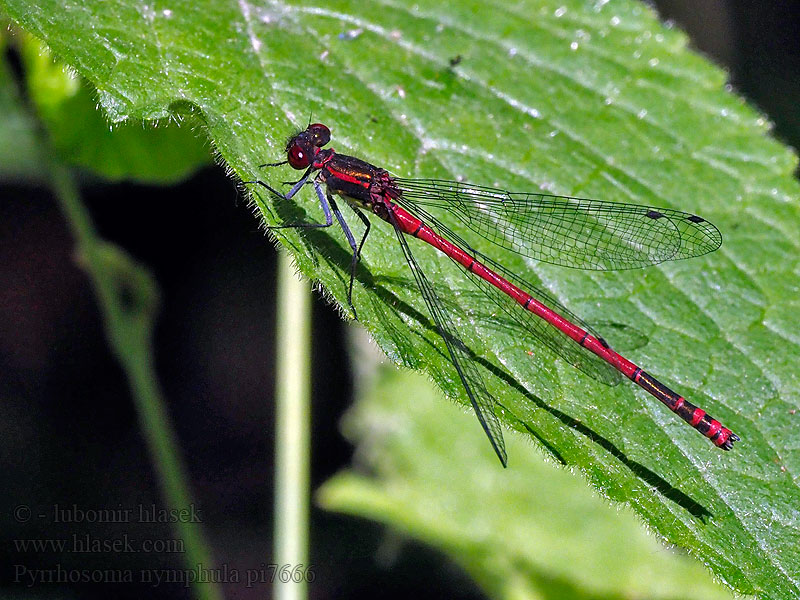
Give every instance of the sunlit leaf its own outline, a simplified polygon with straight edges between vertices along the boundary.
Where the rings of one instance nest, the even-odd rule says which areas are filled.
[[[610,389],[584,376],[526,338],[501,333],[486,319],[465,320],[461,329],[466,346],[479,357],[489,390],[503,407],[501,420],[538,442],[562,462],[579,467],[597,491],[631,506],[657,533],[701,557],[719,577],[740,592],[776,598],[800,597],[798,382],[800,339],[797,335],[800,221],[794,154],[767,136],[768,122],[724,87],[726,74],[686,48],[686,36],[661,24],[650,9],[631,1],[416,2],[251,3],[246,0],[207,2],[2,0],[9,14],[97,87],[100,102],[112,120],[160,119],[188,114],[200,115],[217,151],[242,179],[266,178],[276,186],[297,174],[260,170],[258,164],[281,157],[285,136],[312,118],[330,125],[337,150],[353,152],[400,175],[441,176],[520,190],[545,189],[560,193],[681,208],[706,217],[720,228],[726,241],[721,252],[698,259],[635,272],[592,274],[534,264],[492,249],[493,256],[554,294],[590,322],[619,323],[647,336],[649,343],[633,350],[631,358],[737,432],[744,439],[733,452],[721,453],[655,401],[626,384]],[[393,360],[427,372],[449,396],[467,401],[388,227],[378,222],[362,256],[354,298],[362,324]],[[318,281],[339,304],[345,305],[350,254],[340,230],[281,232],[280,238],[303,274]],[[415,256],[449,302],[466,307],[474,297],[462,274],[445,258],[414,241]],[[323,219],[313,194],[302,192],[294,203],[276,203],[262,194],[259,205],[269,223]]]

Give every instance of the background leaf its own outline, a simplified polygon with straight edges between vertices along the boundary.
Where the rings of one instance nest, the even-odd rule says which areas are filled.
[[[30,117],[22,108],[21,101],[17,88],[12,83],[12,74],[4,60],[0,66],[0,113],[2,117],[0,121],[0,179],[4,180],[29,181],[38,179],[41,166],[41,159],[37,146],[37,142],[33,134],[34,126]],[[4,49],[7,40],[4,35],[0,35],[0,50]]]
[[[771,597],[797,597],[800,574],[798,522],[797,365],[800,354],[792,326],[797,309],[798,188],[791,176],[797,157],[764,135],[768,122],[723,89],[725,74],[685,49],[685,36],[660,25],[651,11],[634,2],[557,2],[414,4],[333,2],[323,5],[236,2],[159,4],[4,1],[9,13],[97,86],[100,101],[113,120],[157,119],[200,112],[218,152],[245,179],[262,176],[255,166],[279,154],[290,123],[304,125],[309,115],[332,126],[335,148],[352,151],[399,174],[455,177],[522,190],[538,186],[555,192],[678,207],[702,214],[722,229],[726,246],[714,256],[629,274],[588,274],[536,265],[493,251],[507,266],[528,273],[590,321],[619,321],[647,334],[651,341],[630,356],[740,434],[745,441],[735,452],[722,455],[654,401],[626,385],[604,389],[526,340],[504,338],[478,319],[466,329],[465,343],[485,359],[489,387],[505,408],[504,421],[536,439],[564,463],[580,466],[591,483],[608,498],[628,502],[661,536],[690,549],[737,591]],[[449,396],[464,399],[388,230],[378,225],[366,249],[354,301],[365,326],[391,358],[430,373]],[[281,238],[303,273],[319,281],[341,303],[346,296],[348,251],[339,232],[286,233]],[[462,275],[434,253],[414,246],[421,265],[461,303],[470,301]],[[296,204],[273,206],[269,222],[321,218],[313,198],[307,195]],[[456,68],[448,66],[455,54],[464,58]]]
[[[498,470],[493,457],[478,446],[469,431],[472,416],[453,407],[443,407],[431,385],[417,375],[382,367],[371,375],[344,424],[347,435],[357,443],[358,469],[337,475],[319,490],[318,498],[325,508],[373,518],[444,551],[463,567],[492,598],[731,598],[695,561],[664,548],[642,530],[639,520],[628,510],[616,510],[586,487],[580,478],[546,462],[517,436],[509,440],[509,449],[518,459],[510,472]]]
[[[19,32],[14,32],[22,63],[29,96],[50,136],[53,146],[63,160],[69,164],[82,167],[107,180],[133,179],[141,182],[166,184],[181,180],[200,167],[211,162],[210,149],[202,134],[195,133],[191,126],[198,123],[190,116],[182,128],[166,119],[161,123],[131,122],[111,127],[104,115],[97,109],[96,90],[78,74],[53,59],[48,49],[39,40]],[[6,166],[24,161],[29,154],[25,134],[14,127],[14,118],[5,130],[10,134],[9,142],[2,147],[14,156],[2,163]],[[13,85],[3,85],[4,93],[13,94]],[[32,173],[41,166],[34,160],[28,170]],[[13,115],[15,111],[9,104],[8,113]]]

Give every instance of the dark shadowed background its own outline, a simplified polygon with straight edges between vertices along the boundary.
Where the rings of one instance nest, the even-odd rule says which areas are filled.
[[[82,178],[84,196],[101,234],[124,248],[153,271],[164,295],[156,334],[157,366],[206,531],[218,563],[241,569],[256,568],[271,555],[272,466],[275,250],[221,168],[206,168],[187,182],[171,188],[105,184]],[[10,518],[14,505],[30,504],[36,511],[62,507],[164,506],[123,374],[107,346],[94,294],[83,271],[75,265],[72,240],[59,208],[46,189],[3,186],[0,208],[0,429],[2,509],[6,543],[1,547],[4,595],[22,597],[28,590],[11,583],[16,556],[10,538],[59,537],[50,521],[21,525]],[[776,136],[794,147],[800,146],[800,3],[784,1],[664,0],[655,3],[661,15],[689,32],[693,46],[730,70],[732,86],[774,120]],[[481,598],[481,593],[460,570],[439,554],[411,541],[388,553],[387,533],[381,525],[312,509],[311,556],[318,577],[310,589],[313,598],[376,596],[431,598]],[[344,324],[317,294],[313,317],[314,363],[312,486],[317,486],[349,462],[352,449],[339,433],[338,423],[352,396],[351,372],[343,338]],[[39,596],[96,597],[191,597],[191,591],[173,585],[151,588],[123,585],[113,588],[78,584],[32,590]],[[102,553],[63,556],[63,568],[150,568],[147,556]],[[175,537],[168,524],[137,527],[137,535],[161,540]],[[260,598],[269,587],[237,588],[225,589],[229,597]],[[97,538],[123,534],[130,526],[96,525],[90,529]],[[52,565],[51,555],[42,558],[42,569]],[[35,569],[36,558],[26,555],[26,563]],[[174,557],[174,568],[184,568],[180,558]]]

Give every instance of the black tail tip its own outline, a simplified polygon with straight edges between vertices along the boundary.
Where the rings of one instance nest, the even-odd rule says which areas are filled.
[[[724,450],[731,450],[735,442],[740,441],[741,438],[737,435],[731,432],[728,437],[723,444],[718,447]]]

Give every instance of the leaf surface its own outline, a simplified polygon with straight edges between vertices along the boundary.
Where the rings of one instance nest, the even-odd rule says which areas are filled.
[[[215,148],[241,179],[265,178],[275,185],[296,174],[259,171],[258,164],[281,158],[285,136],[312,118],[332,127],[334,148],[359,155],[402,176],[458,178],[481,184],[678,208],[702,215],[720,227],[724,249],[704,258],[634,272],[588,273],[543,265],[491,248],[480,248],[554,295],[590,323],[622,325],[646,336],[649,343],[632,349],[630,358],[733,429],[743,440],[733,452],[722,453],[631,384],[608,388],[584,376],[527,339],[496,326],[457,267],[431,249],[414,242],[415,256],[442,294],[466,314],[459,332],[476,356],[504,423],[534,439],[562,462],[579,467],[594,487],[610,499],[627,502],[658,534],[696,554],[736,591],[774,598],[800,597],[798,378],[800,339],[797,334],[800,228],[795,154],[768,137],[769,122],[724,88],[726,74],[686,48],[686,36],[661,25],[652,11],[635,2],[415,2],[250,3],[245,0],[205,2],[1,0],[8,13],[96,86],[102,106],[113,120],[161,119],[189,113],[202,117]],[[363,325],[393,361],[428,372],[449,397],[467,401],[388,227],[376,222],[362,258],[354,298]],[[279,239],[305,275],[317,281],[341,305],[345,304],[350,254],[340,230],[282,231]],[[262,195],[257,202],[269,224],[323,219],[313,194],[302,192],[294,203],[277,203]],[[476,423],[475,442],[491,453]]]

